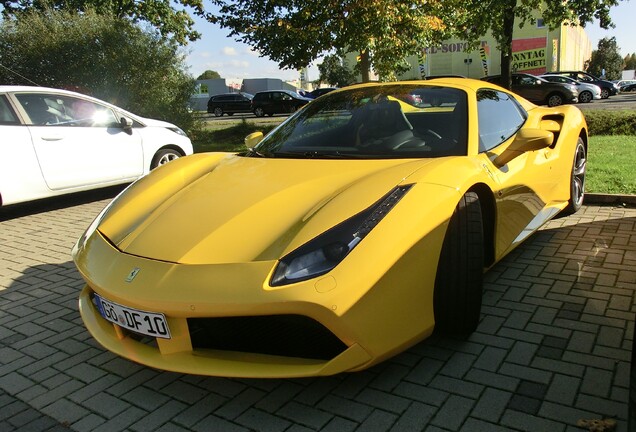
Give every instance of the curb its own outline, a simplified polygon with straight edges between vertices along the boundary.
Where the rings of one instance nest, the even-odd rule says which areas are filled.
[[[584,197],[584,204],[615,204],[625,206],[625,205],[636,206],[636,195],[607,194],[586,193]]]

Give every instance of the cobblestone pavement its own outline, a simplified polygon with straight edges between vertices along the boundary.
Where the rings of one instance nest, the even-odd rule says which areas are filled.
[[[467,340],[435,336],[402,354],[367,371],[324,378],[261,380],[212,378],[157,371],[119,358],[101,348],[84,329],[76,306],[82,283],[69,255],[73,242],[109,199],[92,202],[70,202],[67,207],[0,213],[0,431],[124,431],[355,431],[582,431],[575,426],[578,419],[617,418],[619,432],[626,430],[630,351],[634,330],[636,275],[636,208],[586,206],[574,216],[555,220],[487,273],[482,320],[477,331]]]

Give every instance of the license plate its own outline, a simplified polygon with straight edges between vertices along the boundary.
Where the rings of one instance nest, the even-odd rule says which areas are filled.
[[[164,314],[142,311],[124,306],[105,299],[95,294],[95,301],[98,309],[103,318],[115,324],[134,332],[153,337],[166,339],[170,339],[170,334],[166,319]]]

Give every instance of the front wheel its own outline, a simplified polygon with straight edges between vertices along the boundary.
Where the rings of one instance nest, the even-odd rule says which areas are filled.
[[[601,91],[601,97],[602,99],[606,99],[609,98],[609,90],[606,88],[602,88]]]
[[[265,114],[263,108],[259,107],[258,107],[254,109],[254,113],[256,117],[263,117]]]
[[[163,165],[182,156],[182,155],[179,151],[172,149],[160,149],[155,155],[151,163],[151,170],[156,168],[161,165]]]
[[[568,205],[564,211],[565,214],[572,214],[578,211],[582,207],[584,199],[585,191],[586,159],[586,149],[583,141],[581,137],[579,137],[577,142],[573,160],[573,164],[570,181],[570,198],[568,202]]]
[[[563,104],[563,98],[560,94],[556,93],[554,93],[549,96],[547,100],[547,105],[550,107],[558,106]]]
[[[219,107],[216,107],[214,110],[214,115],[217,117],[221,117],[223,114],[223,109]]]
[[[484,238],[481,207],[478,195],[473,192],[468,192],[461,199],[451,216],[442,247],[437,270],[434,293],[434,308],[436,327],[442,331],[459,334],[468,334],[475,330],[480,320],[483,284],[484,248]]]

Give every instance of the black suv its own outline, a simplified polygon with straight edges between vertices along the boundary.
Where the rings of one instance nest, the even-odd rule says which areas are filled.
[[[598,85],[601,89],[601,98],[605,99],[618,93],[618,87],[613,83],[609,81],[601,79],[590,74],[586,72],[580,71],[560,71],[558,72],[546,72],[545,75],[561,75],[569,77],[581,82],[583,82]]]
[[[294,92],[287,90],[270,90],[256,93],[252,101],[252,111],[257,117],[261,117],[266,114],[270,116],[277,113],[293,113],[299,108],[307,104],[311,99],[303,97]]]
[[[230,93],[226,94],[221,94],[210,97],[207,106],[207,113],[214,113],[215,116],[220,117],[225,113],[230,116],[237,112],[251,112],[251,103],[253,95],[246,93]]]
[[[512,73],[512,86],[511,90],[529,101],[539,105],[544,104],[551,107],[568,103],[576,103],[578,100],[578,91],[574,85],[568,84],[550,82],[546,80],[533,75],[522,73]],[[501,75],[483,77],[481,79],[501,86]]]

